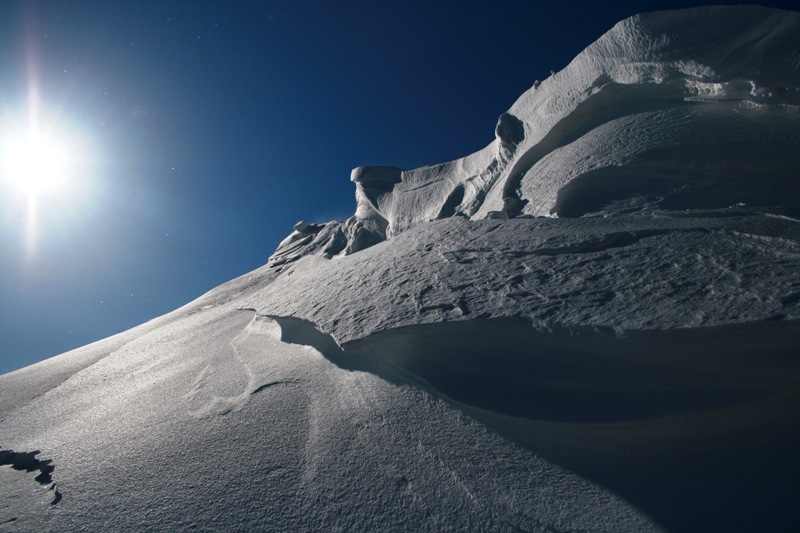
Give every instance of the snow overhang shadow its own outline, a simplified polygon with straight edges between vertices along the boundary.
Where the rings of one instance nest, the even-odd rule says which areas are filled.
[[[331,336],[320,331],[313,323],[293,317],[271,317],[281,326],[281,341],[311,346],[342,369],[371,372],[393,383],[410,383],[483,418],[501,417],[505,428],[512,419],[517,421],[520,429],[532,424],[578,428],[617,428],[617,434],[636,430],[638,445],[644,445],[648,426],[654,431],[653,448],[664,448],[664,437],[655,428],[661,422],[685,428],[679,437],[692,440],[710,437],[708,430],[693,434],[698,418],[715,421],[715,432],[740,431],[744,423],[760,424],[754,415],[782,406],[779,410],[800,409],[800,320],[763,321],[742,325],[663,331],[631,331],[622,336],[592,332],[535,330],[527,320],[510,318],[484,319],[409,326],[379,332],[340,347]]]
[[[283,341],[312,346],[342,369],[371,372],[392,383],[414,385],[446,401],[498,433],[536,453],[622,495],[671,530],[693,530],[692,517],[708,516],[708,507],[726,509],[733,505],[752,505],[754,486],[769,505],[791,505],[800,485],[793,473],[800,471],[800,462],[795,453],[800,437],[800,320],[760,321],[743,325],[664,331],[632,331],[621,337],[590,332],[538,331],[523,319],[487,319],[412,326],[383,331],[339,347],[333,338],[302,319],[273,317],[281,327]],[[722,511],[714,517],[721,524],[732,516]],[[642,479],[656,480],[643,489]]]

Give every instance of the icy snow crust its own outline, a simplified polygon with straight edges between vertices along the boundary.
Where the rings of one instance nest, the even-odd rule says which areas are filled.
[[[278,282],[257,292],[246,304],[264,315],[298,317],[313,323],[341,343],[349,343],[379,331],[417,324],[496,318],[520,318],[536,330],[621,336],[632,330],[677,329],[727,325],[764,320],[800,319],[800,224],[798,220],[735,209],[687,212],[665,212],[604,218],[486,220],[473,222],[457,217],[421,225],[358,254],[331,261],[312,256],[297,261]]]
[[[527,91],[498,121],[493,144],[461,160],[408,171],[390,167],[360,167],[352,172],[359,207],[351,220],[326,224],[298,223],[264,267],[223,285],[182,308],[121,334],[0,377],[0,456],[0,531],[142,530],[153,531],[726,531],[791,530],[799,520],[800,472],[800,177],[800,14],[746,6],[716,7],[641,15],[621,22],[562,70]],[[52,478],[35,480],[42,464]]]

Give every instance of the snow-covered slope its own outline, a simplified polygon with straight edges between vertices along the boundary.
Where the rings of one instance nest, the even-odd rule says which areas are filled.
[[[716,7],[641,15],[621,22],[562,70],[527,91],[498,122],[495,141],[484,150],[450,163],[406,171],[390,167],[361,167],[352,172],[359,208],[350,220],[321,225],[299,223],[265,266],[217,288],[179,310],[127,332],[0,378],[0,531],[131,530],[631,531],[788,530],[800,520],[800,457],[800,190],[800,14],[746,6]]]

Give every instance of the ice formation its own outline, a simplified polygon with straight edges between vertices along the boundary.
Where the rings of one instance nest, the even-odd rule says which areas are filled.
[[[305,250],[279,248],[273,262],[317,252],[325,254],[352,253],[425,222],[459,215],[470,220],[534,216],[576,217],[588,214],[651,209],[720,208],[744,202],[750,206],[773,207],[781,205],[795,214],[800,210],[800,186],[795,173],[800,164],[800,134],[797,127],[800,98],[800,33],[796,14],[746,5],[735,11],[725,7],[710,7],[700,10],[650,13],[625,19],[576,57],[566,68],[531,88],[498,120],[494,142],[479,152],[455,161],[406,171],[388,167],[361,167],[353,171],[358,207],[354,216],[343,224],[331,223],[344,233],[322,234],[313,243],[327,237],[332,246]],[[341,235],[347,236],[348,245],[341,247]]]
[[[358,210],[347,222],[298,223],[264,267],[224,284],[184,307],[132,330],[0,378],[0,451],[4,458],[41,458],[58,490],[41,487],[30,472],[0,467],[7,493],[0,498],[0,530],[136,530],[627,531],[790,530],[800,518],[796,503],[800,490],[800,223],[800,14],[742,5],[653,13],[621,21],[561,71],[533,86],[499,119],[491,145],[460,160],[424,168],[362,167],[353,170]]]

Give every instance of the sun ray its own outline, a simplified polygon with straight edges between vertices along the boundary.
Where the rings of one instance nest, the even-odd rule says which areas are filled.
[[[26,226],[25,231],[25,246],[28,253],[32,253],[36,250],[37,234],[37,213],[38,203],[36,195],[33,194],[29,194],[27,200]]]

